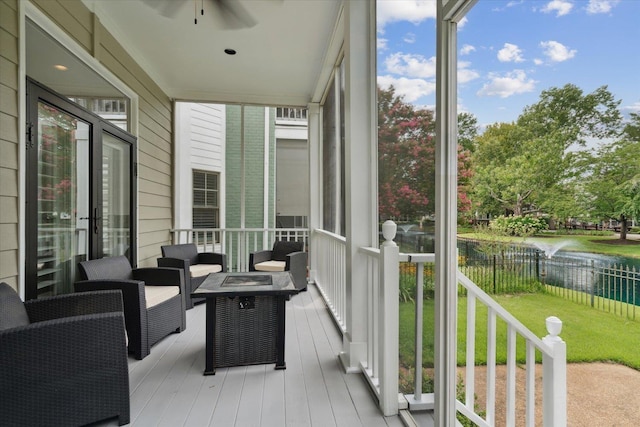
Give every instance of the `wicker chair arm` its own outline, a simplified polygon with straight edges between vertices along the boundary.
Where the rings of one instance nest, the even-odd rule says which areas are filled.
[[[162,257],[157,259],[157,263],[158,267],[178,268],[187,271],[189,270],[190,262],[188,259],[184,259],[169,257]]]
[[[226,272],[226,254],[217,253],[210,252],[198,253],[198,264],[217,264],[222,266],[222,272]]]
[[[120,290],[107,290],[103,291],[80,292],[36,299],[26,301],[25,306],[31,322],[39,322],[54,319],[89,314],[116,312],[123,312],[123,307],[122,294]]]
[[[273,251],[269,250],[257,251],[259,252],[250,253],[249,262],[249,271],[255,271],[255,264],[271,260],[272,252]]]
[[[185,292],[184,282],[184,274],[182,269],[175,268],[155,267],[149,267],[147,268],[138,268],[133,270],[133,275],[134,279],[144,281],[147,285],[162,286],[179,286],[181,294]]]
[[[292,278],[297,289],[300,290],[306,289],[307,283],[307,252],[300,251],[291,253],[286,256],[286,263],[285,270],[290,271]]]
[[[74,283],[76,292],[99,290],[119,289],[122,293],[126,328],[129,335],[130,341],[139,342],[143,333],[147,326],[147,313],[145,291],[143,281],[131,280],[85,280]]]
[[[84,280],[76,282],[74,285],[76,292],[82,292],[104,290],[120,290],[122,293],[122,297],[124,302],[125,310],[128,303],[133,303],[141,307],[146,307],[146,302],[144,288],[144,281],[138,280],[127,280],[105,279],[96,279],[92,280]]]

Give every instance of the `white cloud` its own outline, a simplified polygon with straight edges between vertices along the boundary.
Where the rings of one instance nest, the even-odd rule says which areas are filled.
[[[459,30],[463,28],[468,22],[468,18],[465,16],[458,22],[457,27]]]
[[[556,41],[547,41],[545,42],[541,42],[540,46],[543,50],[543,54],[548,57],[550,61],[555,62],[562,62],[572,58],[577,54],[577,50],[573,49],[573,50]]]
[[[412,33],[407,33],[403,39],[404,42],[411,44],[415,43],[416,39],[416,35]]]
[[[533,61],[535,65],[541,65],[545,62],[541,59],[537,58],[536,57]]]
[[[378,37],[377,40],[377,49],[382,51],[387,49],[387,47],[388,39]]]
[[[473,46],[468,44],[464,44],[460,50],[460,55],[467,55],[476,50],[477,49]]]
[[[421,55],[413,54],[406,54],[399,52],[387,57],[384,61],[387,71],[391,73],[408,77],[427,78],[435,77],[436,70],[435,57],[426,58]]]
[[[489,76],[490,81],[483,86],[478,92],[477,95],[482,96],[497,96],[504,98],[514,95],[533,91],[537,82],[532,79],[527,78],[526,73],[522,70],[515,70],[504,75],[500,75],[496,73],[490,73]]]
[[[457,72],[458,83],[463,84],[476,79],[480,77],[480,74],[475,70],[467,68],[472,64],[470,62],[464,61],[459,61],[458,64],[458,74]]]
[[[557,17],[565,15],[569,13],[573,7],[572,3],[566,0],[552,0],[543,7],[541,11],[545,13],[556,13]]]
[[[377,23],[379,32],[383,32],[386,24],[399,21],[407,21],[418,24],[427,19],[435,19],[436,15],[436,0],[377,0]]]
[[[589,0],[586,10],[588,14],[594,14],[609,13],[613,7],[615,7],[619,2],[619,0]]]
[[[504,62],[523,62],[524,60],[522,56],[522,50],[516,45],[509,43],[505,43],[503,48],[498,51],[497,57],[499,61]]]
[[[424,96],[430,95],[435,92],[435,82],[427,81],[423,79],[410,79],[403,77],[398,78],[387,75],[383,76],[378,76],[377,81],[381,88],[386,89],[393,84],[396,94],[404,97],[404,101],[410,103],[415,101]]]
[[[635,102],[635,103],[628,106],[625,106],[621,108],[625,110],[630,110],[631,112],[640,113],[640,102]]]

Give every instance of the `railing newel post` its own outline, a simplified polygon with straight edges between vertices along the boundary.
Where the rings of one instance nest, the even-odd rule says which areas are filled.
[[[542,340],[551,350],[551,355],[543,354],[543,425],[546,427],[564,427],[567,425],[566,370],[566,343],[559,337],[562,327],[562,321],[555,316],[551,316],[546,319],[546,325],[548,333]]]
[[[379,302],[380,323],[379,332],[381,336],[378,341],[380,360],[380,395],[379,406],[385,416],[389,416],[398,414],[399,341],[399,246],[392,240],[396,236],[397,226],[393,221],[387,220],[382,224],[382,232],[385,240],[380,247],[379,275],[380,279],[379,288],[380,295]]]

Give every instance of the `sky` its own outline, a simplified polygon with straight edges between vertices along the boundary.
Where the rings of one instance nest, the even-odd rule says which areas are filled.
[[[525,107],[538,101],[543,90],[572,83],[582,89],[585,95],[604,85],[620,101],[620,111],[625,117],[631,112],[640,113],[640,0],[479,0],[458,26],[458,111],[475,114],[481,128],[493,123],[515,121]],[[378,28],[378,84],[384,88],[393,85],[398,95],[404,95],[404,100],[417,106],[432,108],[435,103],[435,24],[436,6],[434,0],[377,0]]]

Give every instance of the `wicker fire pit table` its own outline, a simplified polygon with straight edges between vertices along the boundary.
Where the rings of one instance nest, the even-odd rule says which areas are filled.
[[[275,369],[285,369],[285,302],[294,294],[298,293],[289,272],[252,272],[248,273],[212,273],[205,280],[192,294],[192,298],[206,298],[206,345],[205,350],[206,358],[204,375],[215,375],[215,368],[246,365],[275,363]]]

